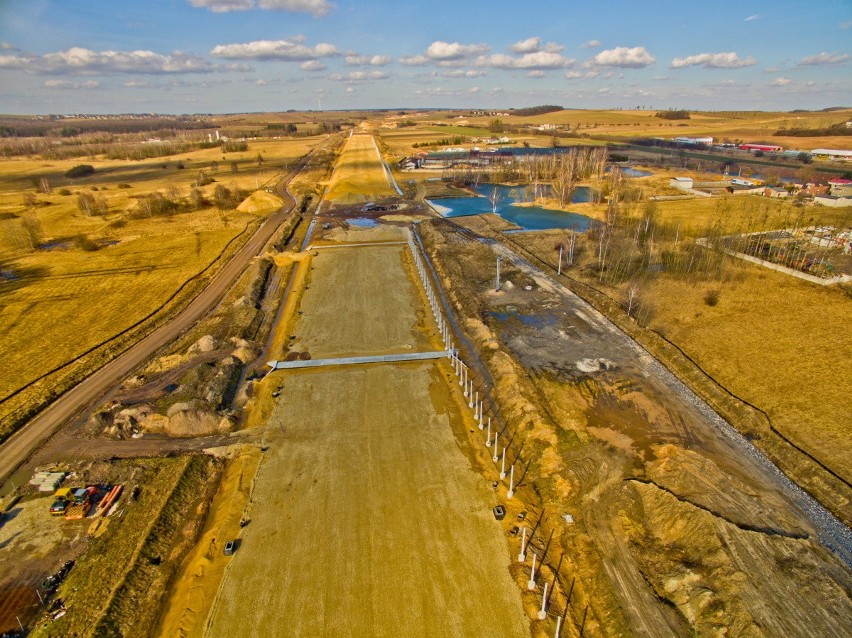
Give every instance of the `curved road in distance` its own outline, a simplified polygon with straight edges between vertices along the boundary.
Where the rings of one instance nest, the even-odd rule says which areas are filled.
[[[103,396],[114,384],[148,359],[160,348],[173,340],[218,304],[226,292],[244,271],[252,259],[257,256],[271,237],[295,206],[295,201],[285,187],[304,167],[313,151],[312,149],[276,187],[276,192],[285,199],[285,205],[269,217],[213,278],[207,286],[175,317],[104,365],[50,404],[0,446],[0,486],[46,441],[70,418]]]

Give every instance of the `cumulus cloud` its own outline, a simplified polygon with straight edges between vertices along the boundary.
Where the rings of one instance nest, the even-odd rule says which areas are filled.
[[[79,47],[73,47],[65,51],[50,53],[39,56],[26,54],[0,55],[0,68],[19,69],[32,73],[47,74],[96,74],[119,73],[162,74],[175,73],[203,73],[215,71],[217,67],[201,57],[187,54],[177,51],[168,56],[145,50],[133,51],[95,51]]]
[[[431,60],[442,62],[451,61],[459,61],[475,55],[483,54],[488,50],[488,46],[483,44],[462,44],[457,42],[451,43],[440,41],[434,41],[426,50],[425,55]]]
[[[533,70],[533,71],[528,72],[527,77],[535,79],[540,79],[545,77],[545,72],[541,70]]]
[[[592,79],[597,78],[600,74],[600,72],[596,70],[582,71],[576,70],[566,71],[565,75],[566,79]]]
[[[805,57],[799,61],[798,66],[816,66],[837,65],[846,63],[850,58],[850,54],[842,54],[834,52],[830,53],[826,52],[822,52],[816,55]]]
[[[307,71],[322,71],[326,69],[326,65],[319,60],[314,59],[303,62],[300,66],[301,69]]]
[[[350,66],[384,66],[390,63],[392,59],[388,56],[380,55],[366,56],[368,55],[347,54],[344,59],[346,64]]]
[[[473,70],[455,69],[457,70],[448,71],[441,73],[442,76],[448,78],[472,78],[481,77],[487,75],[487,72],[482,70]]]
[[[455,67],[462,66],[472,57],[486,53],[490,48],[484,44],[463,44],[456,42],[450,43],[442,41],[433,41],[423,54],[400,57],[400,63],[409,66],[423,66],[432,64],[441,67]]]
[[[628,68],[641,68],[649,66],[655,62],[655,58],[643,47],[617,47],[615,48],[602,51],[595,56],[591,61],[593,65]]]
[[[575,60],[567,58],[558,53],[543,51],[539,51],[531,53],[527,53],[519,57],[515,57],[503,54],[495,54],[487,56],[478,56],[475,65],[501,69],[543,70],[563,68],[574,64]]]
[[[769,86],[775,86],[777,87],[786,86],[792,83],[792,80],[784,77],[779,77],[771,82]]]
[[[345,74],[336,73],[328,76],[330,80],[334,81],[350,83],[353,82],[359,82],[388,79],[389,78],[388,74],[382,71],[353,71]]]
[[[430,64],[430,59],[424,55],[420,54],[413,56],[402,56],[400,59],[400,63],[407,66],[422,66]]]
[[[129,81],[122,82],[122,86],[129,88],[143,88],[148,86],[148,83],[144,81],[134,80],[127,80]]]
[[[67,80],[63,80],[51,79],[44,82],[43,87],[51,89],[72,89],[76,90],[81,89],[93,89],[98,87],[99,85],[98,81],[91,80],[79,83]]]
[[[602,43],[598,40],[594,39],[592,39],[579,46],[582,48],[590,48],[588,49],[596,48],[600,47]]]
[[[701,66],[707,68],[738,68],[755,65],[756,61],[752,56],[741,60],[736,52],[721,52],[719,53],[703,53],[682,58],[674,58],[671,63],[671,68],[682,68],[692,66]]]
[[[317,17],[323,16],[330,11],[333,6],[328,0],[189,0],[192,6],[198,8],[204,8],[216,13],[223,13],[237,11],[245,11],[257,8],[267,10],[308,13]]]
[[[218,45],[210,51],[210,55],[221,58],[230,59],[243,59],[301,61],[312,60],[321,57],[329,57],[339,55],[339,51],[335,45],[327,43],[319,43],[313,47],[303,44],[303,38],[296,37],[289,40],[264,40],[242,43]]]
[[[541,50],[541,39],[538,37],[532,37],[521,41],[520,41],[510,46],[509,48],[512,52],[519,53],[532,53]]]

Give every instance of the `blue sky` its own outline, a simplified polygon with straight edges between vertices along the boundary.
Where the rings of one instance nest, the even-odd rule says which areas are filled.
[[[232,112],[362,108],[445,107],[501,109],[548,103],[573,108],[661,108],[782,110],[852,105],[852,4],[849,0],[680,2],[608,0],[519,2],[467,0],[447,1],[323,0],[0,0],[0,113]]]

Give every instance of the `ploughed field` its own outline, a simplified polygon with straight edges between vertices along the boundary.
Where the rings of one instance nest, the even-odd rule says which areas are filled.
[[[349,636],[431,635],[454,636],[517,636],[530,634],[519,593],[508,571],[510,555],[502,529],[490,513],[496,498],[464,456],[452,431],[462,420],[454,391],[440,371],[446,363],[427,362],[323,368],[272,373],[282,390],[269,425],[269,445],[256,476],[248,518],[208,622],[208,635]],[[412,279],[405,245],[320,250],[304,296],[293,349],[309,352],[314,359],[349,354],[434,350],[427,333],[434,330]]]

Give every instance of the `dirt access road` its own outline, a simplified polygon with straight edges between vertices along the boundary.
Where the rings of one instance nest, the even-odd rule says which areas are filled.
[[[213,308],[246,268],[252,259],[257,256],[277,229],[288,217],[295,204],[291,195],[287,194],[285,206],[270,216],[266,221],[211,281],[207,287],[185,308],[175,317],[98,370],[55,401],[0,446],[0,481],[5,481],[68,419],[94,403],[112,387],[135,368],[145,362],[160,348],[174,339]],[[288,183],[303,167],[307,160],[307,156],[284,178],[283,183]]]
[[[227,570],[208,623],[207,636],[254,635],[299,636],[529,636],[529,625],[522,608],[520,594],[509,573],[509,550],[501,527],[492,517],[495,495],[471,467],[454,436],[454,429],[470,427],[462,415],[456,383],[449,385],[450,367],[445,361],[274,372],[270,378],[281,385],[281,394],[269,424],[269,446],[256,476],[248,516],[252,522],[241,532],[240,545]],[[295,327],[297,349],[324,356],[346,353],[436,349],[429,336],[436,334],[412,275],[413,264],[405,246],[367,246],[319,251],[302,304],[304,313]]]
[[[384,199],[398,197],[397,193],[389,182],[388,175],[385,171],[384,164],[372,135],[360,132],[353,132],[346,141],[328,186],[325,199],[336,205],[344,205],[362,203]]]

